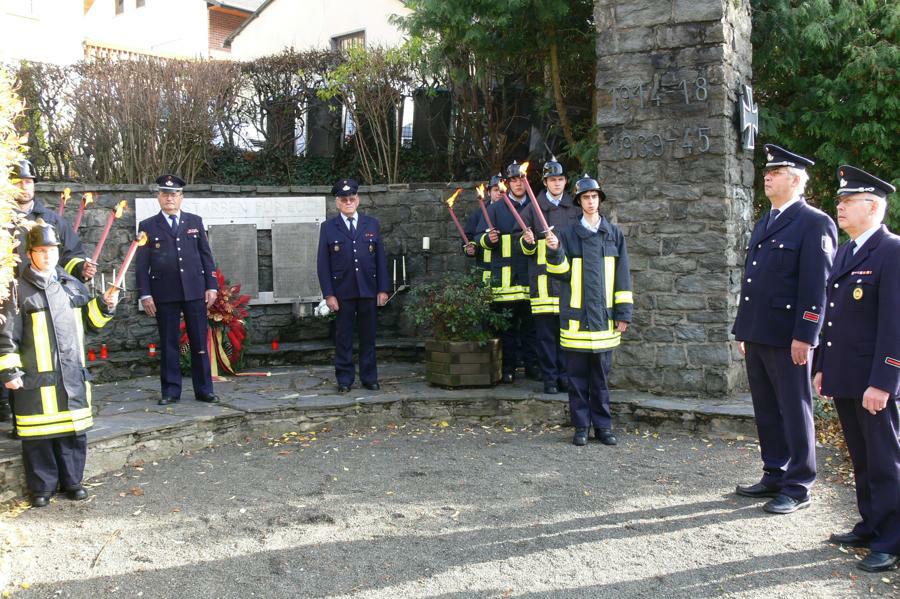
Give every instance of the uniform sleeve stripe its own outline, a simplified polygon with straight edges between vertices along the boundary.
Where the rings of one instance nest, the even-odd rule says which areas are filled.
[[[93,325],[98,328],[105,326],[112,318],[112,316],[106,316],[100,310],[97,298],[93,298],[88,304],[88,317]]]
[[[806,311],[803,314],[803,319],[814,323],[818,323],[820,319],[820,315],[814,312]]]
[[[633,303],[633,291],[619,291],[614,293],[614,299],[615,303]]]
[[[84,259],[80,258],[73,258],[65,265],[64,270],[69,274],[71,274],[78,264],[84,262]]]
[[[556,264],[548,262],[547,267],[547,272],[555,274],[561,274],[566,273],[569,269],[569,262],[567,258],[564,258],[560,264]]]
[[[6,370],[14,368],[21,368],[22,366],[20,357],[18,353],[12,353],[0,355],[0,370]]]

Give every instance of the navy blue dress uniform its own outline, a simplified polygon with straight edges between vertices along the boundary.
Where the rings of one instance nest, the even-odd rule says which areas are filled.
[[[194,214],[180,211],[180,218],[175,216],[176,226],[172,225],[172,217],[162,212],[140,222],[138,230],[147,234],[148,242],[138,248],[135,258],[137,282],[141,298],[152,297],[156,307],[156,316],[161,348],[160,357],[161,405],[179,401],[182,389],[182,378],[180,364],[180,322],[183,314],[191,352],[191,371],[194,394],[197,400],[211,402],[219,401],[214,393],[208,348],[208,326],[206,290],[218,290],[215,264],[202,218]],[[163,175],[156,180],[160,191],[181,192],[186,182],[174,175]]]
[[[475,252],[474,257],[476,269],[481,272],[483,281],[489,285],[491,278],[491,266],[492,250],[486,249],[477,241],[480,235],[486,231],[483,229],[479,229],[479,226],[487,226],[483,218],[483,213],[479,205],[469,215],[466,220],[464,227],[464,231],[469,239],[474,242]],[[490,190],[494,187],[498,186],[502,180],[502,175],[498,173],[497,175],[492,176],[487,187],[485,201],[487,206],[491,205]]]
[[[545,392],[550,393],[568,389],[565,354],[560,348],[560,330],[559,303],[562,281],[547,275],[546,243],[534,205],[530,203],[522,215],[525,223],[534,233],[537,244],[531,245],[521,238],[523,254],[528,255],[530,304],[534,322],[540,368],[542,372]],[[582,215],[581,209],[573,204],[571,196],[565,191],[555,202],[550,200],[546,188],[536,196],[536,204],[543,213],[548,225],[558,233],[579,223]],[[565,176],[565,169],[554,157],[543,166],[543,179],[552,176]]]
[[[375,345],[377,317],[377,293],[390,293],[391,285],[388,273],[386,256],[378,219],[355,212],[352,232],[340,214],[325,221],[320,229],[317,264],[317,273],[323,297],[335,296],[339,303],[335,325],[335,374],[340,390],[348,390],[355,380],[355,369],[352,358],[354,331],[359,334],[359,379],[366,388],[378,388],[378,380]],[[352,179],[342,179],[337,182],[331,192],[336,197],[357,195],[358,183]]]
[[[535,378],[540,377],[537,363],[536,342],[529,298],[529,286],[528,257],[524,254],[520,241],[522,231],[506,202],[502,200],[488,206],[488,215],[499,236],[498,243],[492,243],[487,232],[487,223],[482,216],[478,226],[478,244],[482,249],[490,252],[491,284],[495,309],[507,309],[512,317],[509,327],[501,332],[503,382],[510,383],[514,381],[516,368],[523,362],[528,376]],[[528,196],[518,199],[510,197],[514,208],[520,216],[527,211],[530,201]],[[505,180],[522,175],[519,163],[514,162],[506,168]]]
[[[900,550],[900,429],[897,400],[900,394],[900,238],[882,225],[858,246],[855,240],[844,244],[836,255],[835,266],[828,279],[824,328],[814,370],[821,375],[821,394],[834,399],[855,472],[857,501],[862,520],[855,525],[851,534],[858,539],[855,544],[867,544],[872,551],[894,556],[893,563],[897,563]],[[838,171],[840,182],[839,196],[867,192],[884,198],[895,191],[894,186],[852,166],[841,166]],[[863,395],[870,386],[889,394],[887,406],[873,415],[862,406]]]
[[[608,382],[612,350],[621,344],[621,333],[615,327],[615,321],[631,323],[633,314],[633,291],[625,236],[616,225],[601,217],[596,231],[590,230],[583,219],[577,224],[558,231],[559,249],[547,251],[547,273],[562,281],[559,305],[560,342],[566,356],[569,382],[569,403],[572,422],[576,430],[576,445],[579,432],[585,433],[593,425],[599,439],[610,445],[617,443],[610,430],[612,425]],[[576,182],[574,204],[580,207],[580,196],[589,191],[597,191],[603,202],[605,195],[596,180],[586,175]]]
[[[21,378],[22,386],[14,391],[17,434],[21,438],[27,485],[37,506],[46,505],[47,499],[59,489],[68,492],[72,499],[83,499],[87,494],[81,487],[87,451],[85,431],[93,425],[90,376],[85,364],[84,331],[100,329],[110,321],[114,311],[97,298],[93,298],[83,283],[58,266],[52,271],[37,271],[29,266],[19,277],[16,298],[3,305],[4,319],[0,334],[0,379],[5,383]],[[40,222],[27,233],[25,247],[60,245],[53,227]]]
[[[809,491],[816,477],[814,425],[810,379],[811,359],[804,365],[794,365],[791,353],[792,339],[815,346],[821,330],[825,299],[825,282],[831,267],[837,236],[835,224],[825,213],[809,206],[801,196],[777,216],[771,212],[757,221],[751,236],[746,258],[736,319],[732,331],[736,339],[745,343],[747,372],[761,449],[764,473],[759,484],[737,488],[737,494],[755,497],[776,497],[764,509],[775,512],[776,504],[785,504],[787,509],[777,508],[777,514],[809,506]],[[767,143],[767,169],[789,166],[804,170],[814,161]]]

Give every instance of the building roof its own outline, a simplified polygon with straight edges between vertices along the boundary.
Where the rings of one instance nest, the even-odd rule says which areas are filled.
[[[218,6],[225,8],[230,8],[252,13],[258,10],[262,4],[267,3],[266,0],[207,0],[207,4]]]
[[[236,29],[223,41],[223,46],[230,47],[232,42],[248,25],[251,22],[275,0],[263,0],[251,15]],[[236,0],[227,0],[230,2]]]

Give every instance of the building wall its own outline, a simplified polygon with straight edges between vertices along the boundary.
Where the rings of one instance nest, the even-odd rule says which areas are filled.
[[[0,52],[0,61],[9,62],[24,60],[62,64],[69,64],[82,59],[82,39],[83,3],[71,0],[0,0]]]
[[[208,11],[205,0],[146,0],[145,6],[137,8],[134,0],[125,0],[124,13],[115,15],[115,0],[95,0],[84,20],[84,39],[90,43],[132,50],[148,54],[189,58],[205,57],[209,55]],[[71,2],[81,7],[81,3]]]
[[[247,17],[219,11],[209,10],[209,23],[208,44],[211,55],[214,52],[221,52],[230,53],[232,48],[222,46],[225,39],[232,33],[245,21]]]
[[[331,38],[364,30],[367,45],[397,45],[404,40],[403,33],[387,21],[392,14],[408,14],[408,10],[397,0],[307,0],[300,2],[293,0],[274,0],[232,41],[232,56],[236,59],[248,59],[275,53],[290,47],[300,50],[331,48]]]

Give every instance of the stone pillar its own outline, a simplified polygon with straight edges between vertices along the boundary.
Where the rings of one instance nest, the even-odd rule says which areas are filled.
[[[753,174],[752,152],[742,150],[737,122],[740,84],[751,84],[750,0],[596,0],[598,124],[600,128],[598,174],[609,199],[602,210],[627,233],[636,301],[635,322],[617,356],[612,381],[617,386],[675,395],[721,396],[730,394],[744,387],[743,363],[730,340],[746,240],[751,227]]]

